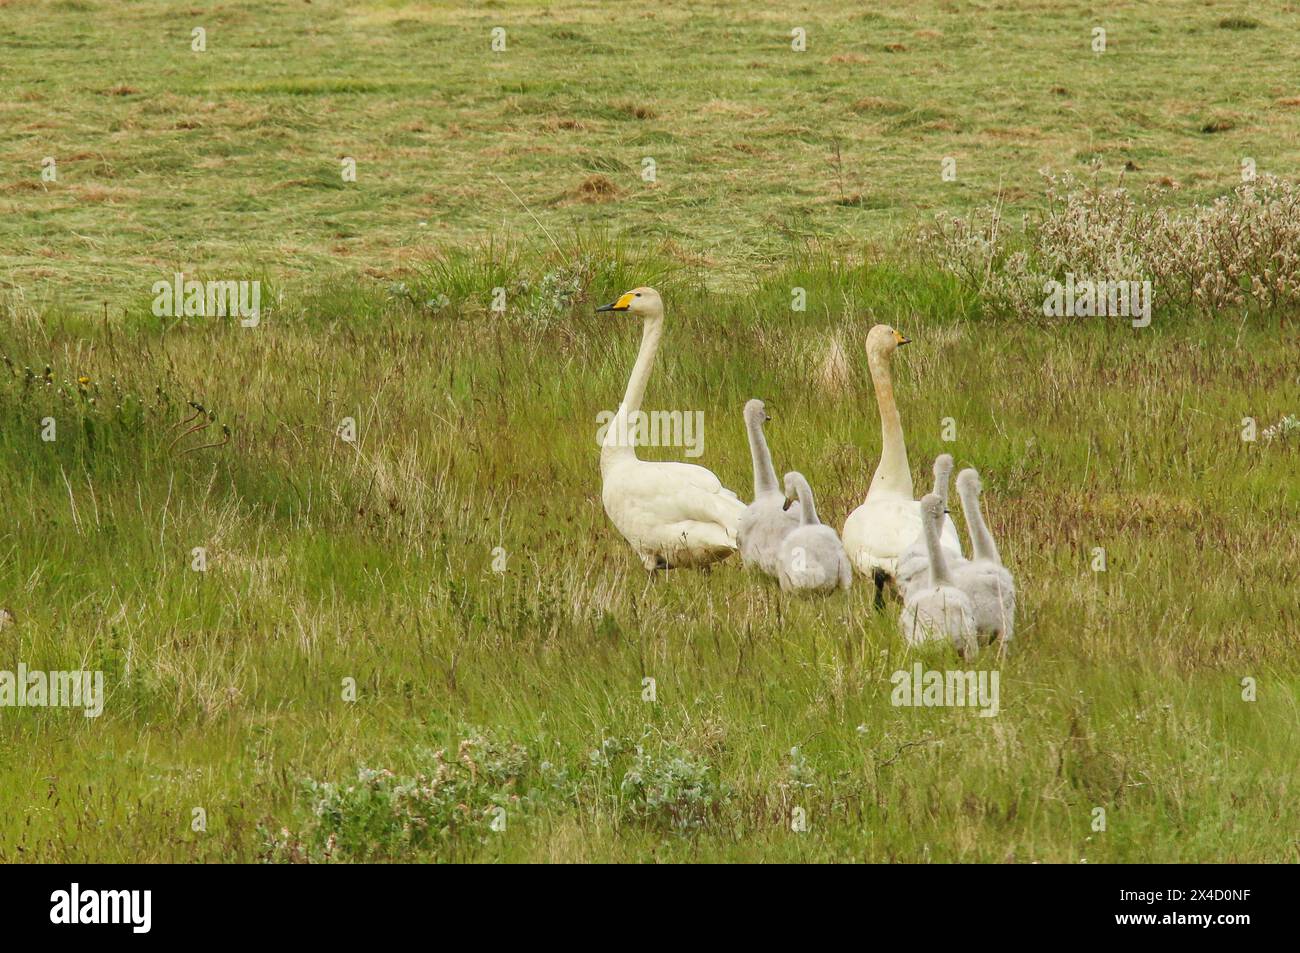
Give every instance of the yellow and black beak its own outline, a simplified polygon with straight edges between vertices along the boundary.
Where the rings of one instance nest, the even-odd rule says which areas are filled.
[[[634,297],[634,293],[630,292],[624,294],[615,302],[596,308],[596,312],[622,312],[628,310]]]
[[[902,346],[911,343],[911,339],[902,334],[901,332],[895,331],[896,342],[898,346]]]

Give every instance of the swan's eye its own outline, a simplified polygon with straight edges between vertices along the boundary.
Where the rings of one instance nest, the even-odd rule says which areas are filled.
[[[641,293],[637,293],[636,292],[635,297],[641,297]]]

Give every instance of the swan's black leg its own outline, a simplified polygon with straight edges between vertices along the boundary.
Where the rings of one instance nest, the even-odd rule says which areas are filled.
[[[873,571],[873,581],[875,586],[874,607],[877,611],[883,611],[885,606],[884,595],[884,586],[888,575],[881,569],[878,568]]]

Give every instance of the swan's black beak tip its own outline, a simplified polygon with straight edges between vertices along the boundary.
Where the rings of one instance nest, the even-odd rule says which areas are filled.
[[[898,346],[903,346],[912,343],[912,339],[908,338],[904,336],[898,341]]]
[[[784,511],[788,511],[794,501],[788,498],[784,500],[782,509]]]
[[[601,306],[597,307],[595,310],[596,313],[609,312],[613,311],[615,303],[611,303]]]

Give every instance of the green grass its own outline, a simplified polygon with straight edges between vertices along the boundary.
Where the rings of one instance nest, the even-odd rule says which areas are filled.
[[[749,295],[717,293],[651,251],[625,260],[595,259],[573,296],[493,314],[459,299],[455,279],[493,273],[488,255],[463,256],[395,298],[344,285],[292,296],[257,329],[191,318],[163,332],[149,315],[9,314],[0,341],[15,370],[0,376],[0,487],[8,506],[0,584],[19,623],[0,632],[5,657],[38,668],[103,668],[110,696],[99,720],[60,710],[6,709],[0,719],[0,852],[5,860],[292,858],[302,845],[268,854],[258,827],[313,838],[303,779],[347,783],[360,765],[431,775],[429,749],[456,750],[481,727],[525,754],[455,790],[474,816],[444,805],[442,835],[405,841],[371,800],[342,815],[374,836],[343,856],[467,859],[1296,860],[1297,674],[1293,650],[1299,504],[1294,446],[1241,442],[1241,417],[1270,423],[1285,413],[1300,352],[1269,323],[1163,322],[1139,332],[1103,320],[1047,327],[983,320],[957,287],[920,269],[806,258]],[[984,472],[990,520],[1023,589],[1018,649],[999,664],[1002,713],[892,707],[890,675],[919,658],[901,648],[892,610],[875,615],[865,584],[846,597],[807,602],[785,597],[729,560],[710,573],[674,572],[651,584],[600,508],[594,417],[620,395],[639,329],[590,308],[626,285],[625,271],[658,271],[671,314],[650,405],[706,412],[705,464],[742,493],[750,481],[739,407],[754,394],[770,401],[776,464],[808,473],[824,516],[838,524],[865,492],[880,440],[861,350],[872,317],[902,326],[916,341],[900,356],[898,384],[917,484],[943,449]],[[234,430],[230,446],[181,456],[166,444],[194,398]],[[669,793],[667,806],[623,785],[639,745]],[[833,335],[850,354],[850,375],[836,386],[813,385]],[[557,262],[511,258],[519,284],[541,289]],[[807,314],[775,320],[793,284],[809,289]],[[507,805],[507,831],[491,832],[482,812]],[[357,419],[356,446],[333,435],[343,416]],[[448,289],[440,313],[409,303]],[[808,811],[809,831],[789,831],[792,806]],[[207,574],[189,570],[193,547],[207,547]],[[54,444],[38,437],[43,416],[60,421]],[[190,832],[192,808],[207,810],[208,832]],[[940,441],[941,418],[957,421],[956,443]],[[1091,831],[1092,808],[1107,809],[1108,831]],[[1090,570],[1096,546],[1107,549],[1107,572]],[[1241,700],[1244,677],[1257,680],[1258,701]],[[656,678],[657,702],[641,700],[645,676]],[[341,700],[345,677],[358,683],[357,702]],[[507,572],[491,570],[496,546],[507,551]],[[952,668],[954,660],[930,652],[927,667]]]
[[[0,286],[0,601],[17,621],[0,627],[0,668],[103,670],[109,698],[99,719],[60,709],[0,708],[0,861],[341,860],[1297,861],[1300,670],[1295,655],[1300,503],[1296,443],[1241,440],[1243,417],[1263,428],[1296,411],[1300,343],[1286,315],[1206,319],[1168,313],[1140,331],[1119,320],[1011,321],[900,241],[934,213],[1004,199],[1012,214],[1039,204],[1036,172],[1104,162],[1178,205],[1223,194],[1238,182],[1241,157],[1280,173],[1300,160],[1290,48],[1300,11],[1185,2],[1048,5],[928,1],[873,14],[817,0],[786,14],[700,2],[611,11],[580,4],[232,3],[194,14],[168,3],[0,3]],[[665,294],[668,328],[646,407],[705,412],[705,464],[744,496],[751,485],[740,407],[764,397],[776,467],[807,474],[823,518],[837,526],[866,493],[881,439],[862,347],[872,322],[890,322],[915,340],[897,360],[898,392],[917,486],[940,451],[982,471],[988,518],[1020,586],[1017,648],[1003,661],[984,651],[976,667],[1000,671],[1001,713],[891,705],[895,670],[957,665],[945,652],[904,650],[893,607],[875,613],[866,584],[830,600],[794,600],[729,560],[708,573],[674,571],[652,582],[601,510],[596,427],[622,394],[640,329],[592,307],[644,282]],[[262,324],[153,316],[151,284],[173,274],[262,281]],[[214,415],[206,430],[180,438],[194,400]],[[1107,26],[1111,52],[1095,58],[1087,46],[1096,23]],[[490,53],[489,29],[507,27],[508,52]],[[794,25],[808,27],[808,53],[788,49]],[[340,179],[341,156],[358,158],[358,183]],[[958,158],[958,182],[940,181],[942,156]],[[206,27],[209,52],[190,52],[192,27]],[[45,155],[58,159],[58,181],[40,182]],[[790,311],[792,288],[807,289],[807,312]],[[641,181],[643,157],[656,158],[658,183]],[[681,448],[648,449],[645,458],[682,459]],[[825,371],[838,346],[848,371]],[[350,416],[356,444],[336,435]]]
[[[1280,175],[1300,164],[1300,88],[1289,63],[1300,10],[1283,4],[1243,29],[1239,3],[1135,0],[1106,6],[919,0],[895,11],[852,11],[818,0],[777,13],[739,4],[664,2],[648,10],[607,11],[572,2],[412,3],[234,2],[206,11],[160,2],[6,3],[0,63],[0,231],[6,262],[0,280],[40,299],[123,302],[162,272],[233,269],[255,258],[280,272],[315,277],[327,268],[392,277],[431,250],[505,232],[544,242],[538,221],[552,232],[601,226],[623,237],[671,240],[684,256],[706,256],[716,286],[743,284],[808,237],[853,246],[943,210],[990,202],[1001,192],[1014,212],[1039,200],[1038,169],[1077,169],[1098,158],[1136,185],[1165,183],[1171,203],[1205,200],[1239,183],[1243,156]],[[343,183],[340,162],[347,155],[358,160],[358,182]],[[807,30],[807,52],[793,52],[789,34],[796,25]],[[497,25],[507,30],[507,49],[493,54],[490,33]],[[41,183],[41,160],[57,160],[58,182]],[[1091,30],[1107,29],[1107,53],[1091,52]],[[607,177],[613,192],[583,191],[594,173]],[[191,30],[207,30],[207,52],[191,51]],[[940,179],[945,155],[957,160],[956,182]],[[640,178],[645,157],[656,161],[656,183]]]

